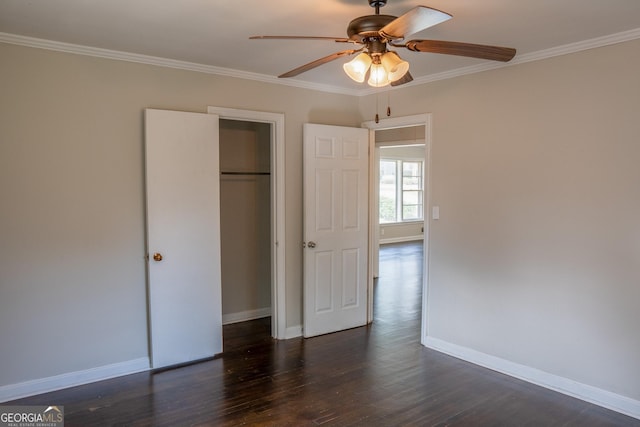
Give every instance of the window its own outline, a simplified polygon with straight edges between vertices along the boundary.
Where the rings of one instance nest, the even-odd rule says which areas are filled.
[[[423,220],[423,162],[411,160],[381,159],[380,163],[379,206],[379,217],[380,223],[390,223]]]
[[[397,178],[396,180],[397,166],[396,161],[392,160],[380,160],[380,183],[379,187],[380,191],[379,204],[380,211],[379,216],[380,223],[384,223],[397,222]]]

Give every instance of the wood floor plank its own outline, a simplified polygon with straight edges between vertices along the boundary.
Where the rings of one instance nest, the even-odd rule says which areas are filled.
[[[157,373],[145,372],[18,400],[7,404],[64,405],[66,426],[430,426],[640,426],[640,421],[463,361],[423,347],[419,344],[421,304],[422,245],[418,243],[387,245],[381,249],[380,277],[375,286],[374,323],[368,326],[308,339],[299,338],[277,342],[270,338],[270,318],[224,326],[225,353],[220,358]]]

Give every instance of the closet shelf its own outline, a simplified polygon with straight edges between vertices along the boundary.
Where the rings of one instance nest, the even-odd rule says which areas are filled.
[[[245,172],[227,171],[222,171],[221,174],[224,175],[270,175],[270,172]]]

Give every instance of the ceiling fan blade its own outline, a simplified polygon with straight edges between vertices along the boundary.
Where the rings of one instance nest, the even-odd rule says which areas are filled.
[[[278,76],[280,78],[284,78],[291,77],[295,76],[324,64],[330,62],[343,56],[350,55],[361,50],[347,50],[334,53],[301,66]]]
[[[311,36],[270,36],[265,35],[261,36],[252,36],[248,38],[251,39],[274,40],[332,40],[336,42],[347,42],[351,41],[347,38],[339,37],[333,37]]]
[[[407,35],[413,34],[452,18],[450,14],[431,8],[423,6],[417,6],[389,23],[379,30],[380,34],[388,39],[394,40],[403,38]]]
[[[395,81],[390,83],[390,85],[395,87],[396,86],[402,85],[410,82],[413,81],[413,77],[411,76],[410,72],[406,72],[404,76],[401,78]]]
[[[507,62],[511,60],[516,55],[516,50],[512,48],[456,42],[435,40],[410,40],[404,46],[411,51],[436,53],[471,57],[476,58]]]

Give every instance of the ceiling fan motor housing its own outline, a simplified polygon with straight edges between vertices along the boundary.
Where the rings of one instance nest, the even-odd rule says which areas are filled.
[[[359,43],[364,43],[368,38],[375,37],[380,38],[379,30],[397,18],[395,16],[387,15],[365,15],[357,18],[351,21],[347,29],[347,32],[349,39]]]

